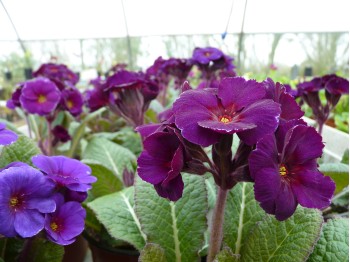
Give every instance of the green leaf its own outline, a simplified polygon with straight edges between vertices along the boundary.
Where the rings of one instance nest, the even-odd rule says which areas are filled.
[[[100,108],[100,109],[88,114],[80,124],[76,127],[75,128],[73,123],[71,123],[71,128],[74,130],[72,134],[71,146],[67,154],[68,157],[73,157],[74,154],[77,149],[81,139],[84,135],[86,132],[87,124],[92,120],[104,112],[107,109],[104,107],[102,108]]]
[[[335,194],[339,193],[342,189],[349,185],[349,167],[347,164],[339,163],[326,163],[320,165],[319,169],[324,175],[329,176],[333,179],[336,184],[336,187]]]
[[[313,252],[309,257],[308,261],[313,262],[324,261],[341,262],[348,261],[349,253],[349,219],[332,219],[327,221],[327,222],[323,227],[320,238],[317,243]]]
[[[349,187],[346,187],[339,193],[332,198],[332,203],[337,206],[341,206],[348,207],[349,203]]]
[[[33,238],[35,239],[31,239],[31,243],[29,253],[27,259],[26,257],[26,261],[31,262],[61,262],[63,258],[64,254],[64,247],[57,244],[51,242],[45,239],[39,238]]]
[[[135,182],[135,209],[141,223],[143,230],[147,236],[149,242],[159,244],[164,250],[168,261],[195,261],[199,259],[198,252],[202,247],[204,240],[204,233],[207,228],[207,222],[206,215],[208,208],[208,204],[207,195],[204,178],[198,176],[183,174],[184,185],[185,185],[182,198],[175,202],[159,197],[152,185],[143,181],[138,176]]]
[[[15,262],[19,261],[19,256],[23,248],[24,242],[26,242],[22,239],[18,238],[0,238],[0,253],[5,262]]]
[[[225,210],[224,233],[224,237],[223,242],[236,254],[240,254],[241,249],[244,245],[244,240],[246,240],[250,232],[257,222],[262,220],[265,215],[265,213],[260,207],[258,203],[255,199],[254,194],[253,183],[239,183],[229,192]]]
[[[136,215],[133,207],[134,203],[133,194],[134,196],[134,187],[130,187],[121,191],[101,197],[87,204],[88,207],[95,213],[97,218],[104,226],[112,237],[129,243],[139,250],[143,248],[147,239],[146,235],[142,232],[140,222]]]
[[[341,163],[343,163],[349,165],[349,149],[346,149],[343,155]]]
[[[97,161],[102,164],[107,168],[111,170],[121,181],[122,179],[122,173],[125,168],[132,170],[136,162],[136,156],[128,149],[110,141],[104,138],[94,137],[88,144],[83,154],[83,159],[91,159]]]
[[[19,136],[17,141],[9,146],[5,146],[2,150],[1,154],[0,155],[0,167],[3,167],[11,163],[11,162],[20,161],[31,165],[32,163],[31,158],[36,155],[41,154],[41,152],[34,141],[29,138],[25,136]]]
[[[109,169],[97,161],[93,160],[85,159],[82,162],[86,164],[90,167],[92,171],[92,175],[96,177],[97,181],[96,182],[92,184],[92,187],[91,192],[93,196],[93,198],[96,198],[119,191],[123,188],[123,184],[117,176]]]
[[[167,262],[165,254],[164,249],[159,246],[159,245],[151,243],[148,243],[141,252],[140,254],[139,261],[142,262]]]
[[[234,262],[239,261],[239,258],[240,256],[236,254],[233,254],[232,250],[228,247],[226,246],[217,254],[214,260],[214,262]]]
[[[320,235],[322,223],[323,219],[319,210],[303,208],[299,206],[293,216],[283,222],[277,221],[272,215],[266,215],[264,219],[256,225],[249,235],[242,249],[241,256],[241,261],[294,261],[292,262],[304,261],[307,259]]]

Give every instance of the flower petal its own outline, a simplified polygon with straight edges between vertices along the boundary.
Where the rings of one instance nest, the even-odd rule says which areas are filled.
[[[257,127],[249,130],[243,131],[238,133],[239,138],[249,145],[253,145],[260,139],[267,134],[273,133],[278,126],[279,120],[278,120],[281,110],[280,105],[268,99],[265,99],[258,101],[244,109],[239,113],[239,117],[240,121],[248,123],[254,123]]]
[[[234,111],[238,111],[247,106],[261,99],[265,96],[265,89],[263,85],[259,83],[254,80],[246,80],[242,77],[228,77],[221,80],[220,85],[218,91],[218,96],[221,100],[224,107],[226,108],[234,106],[236,110]]]
[[[14,224],[15,229],[20,236],[25,237],[31,237],[39,233],[44,227],[45,220],[43,215],[37,211],[31,210],[26,210],[22,212],[21,211],[17,212],[16,213],[15,217]]]
[[[329,206],[335,189],[335,184],[330,177],[324,175],[318,171],[304,170],[300,170],[300,173],[293,176],[295,178],[295,182],[293,179],[292,187],[293,191],[296,196],[299,203],[303,206],[309,208],[315,208],[322,209]]]
[[[182,197],[183,190],[184,188],[184,184],[181,175],[179,175],[165,184],[165,183],[154,185],[155,188],[160,197],[166,198],[172,201],[176,201]]]
[[[275,201],[276,205],[275,215],[276,219],[281,221],[285,220],[291,216],[292,216],[296,209],[298,203],[296,198],[289,183],[286,181],[282,179],[281,182],[282,182],[279,191]]]
[[[216,96],[211,92],[202,90],[190,90],[181,94],[180,98],[175,101],[173,106],[176,126],[180,129],[182,134],[184,138],[193,143],[204,146],[209,146],[219,141],[220,134],[210,130],[202,128],[198,124],[198,122],[215,118],[215,115],[208,108],[218,108],[218,100]]]
[[[137,161],[138,165],[137,171],[141,179],[152,184],[158,184],[162,182],[167,176],[168,175],[169,167],[166,166],[161,162],[157,159],[151,156],[147,151],[143,151],[139,157]]]

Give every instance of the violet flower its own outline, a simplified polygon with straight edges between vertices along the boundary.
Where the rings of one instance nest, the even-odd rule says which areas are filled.
[[[14,110],[17,107],[21,107],[20,98],[22,92],[23,84],[23,83],[18,87],[17,87],[15,91],[12,94],[10,99],[8,100],[7,101],[6,106],[10,109]]]
[[[68,88],[70,89],[66,89],[61,92],[61,96],[63,107],[68,111],[74,116],[77,116],[81,114],[83,105],[84,104],[83,97],[80,92],[77,88]]]
[[[48,79],[44,78],[37,78],[24,82],[24,83],[20,98],[20,102],[23,108],[29,113],[33,114],[37,114],[41,116],[46,116],[53,112],[56,108],[60,100],[61,95],[59,90],[55,84]]]
[[[270,99],[264,99],[265,95],[265,90],[263,85],[253,80],[246,80],[240,77],[226,78],[221,81],[218,89],[190,90],[181,94],[180,98],[176,100],[173,106],[176,126],[180,129],[183,137],[193,143],[203,146],[208,146],[218,142],[221,136],[225,134],[232,134],[236,133],[246,144],[253,145],[266,134],[274,132],[278,125],[278,118],[281,112],[280,105],[274,102]]]
[[[88,166],[75,159],[73,159],[63,156],[51,156],[37,155],[32,158],[33,164],[37,167],[61,187],[66,187],[72,191],[85,192],[92,188],[91,184],[97,181],[96,177],[91,175],[91,168]]]
[[[325,75],[321,77],[316,77],[309,81],[301,83],[297,86],[300,95],[303,101],[312,109],[313,115],[318,125],[319,132],[322,133],[322,128],[324,124],[328,119],[331,112],[335,107],[339,101],[340,97],[345,94],[349,94],[349,81],[346,79],[337,76],[333,74],[329,75]],[[325,93],[327,101],[326,104],[322,104],[320,96],[320,91],[325,89]]]
[[[57,208],[55,212],[50,214],[46,214],[45,221],[45,229],[47,236],[49,240],[60,245],[68,245],[74,242],[76,237],[81,234],[84,229],[85,223],[86,212],[80,203],[72,201],[64,202],[63,195],[57,194],[55,196]]]
[[[321,157],[323,147],[322,138],[313,127],[309,127],[301,120],[293,120],[282,124],[275,133],[267,135],[257,143],[256,148],[251,154],[249,158],[249,163],[250,173],[255,182],[254,186],[255,196],[256,200],[260,202],[261,207],[269,214],[274,214],[278,220],[285,220],[293,214],[299,202],[302,207],[323,209],[329,205],[335,189],[335,183],[328,177],[318,171],[317,158]]]
[[[34,72],[33,73],[33,77],[39,77],[39,76],[48,78],[55,83],[60,90],[66,89],[65,88],[65,81],[67,81],[73,84],[74,86],[79,80],[79,78],[77,74],[76,74],[65,65],[64,64],[46,63],[47,64],[42,64],[39,68],[39,69]]]
[[[138,163],[138,173],[141,178],[149,183],[153,184],[158,194],[162,197],[167,198],[172,201],[178,200],[182,195],[184,184],[180,173],[184,165],[184,153],[183,148],[177,136],[166,132],[157,132],[147,137],[144,141],[144,149],[137,161]]]
[[[278,82],[275,84],[271,78],[267,78],[263,83],[265,85],[266,91],[266,98],[271,99],[281,105],[281,111],[280,120],[285,121],[301,118],[304,114],[300,107],[296,102],[294,98],[288,93],[287,92],[286,87]]]
[[[144,118],[144,114],[147,110],[151,101],[157,97],[159,89],[155,82],[148,80],[144,74],[122,70],[109,77],[104,85],[104,91],[109,92],[110,95],[109,100],[110,101],[109,105],[111,110],[123,117],[129,124],[135,127],[143,124]]]
[[[11,144],[17,140],[18,139],[18,135],[12,131],[7,129],[6,130],[6,125],[4,123],[0,123],[0,145],[7,145]]]
[[[91,112],[95,111],[107,105],[109,101],[109,93],[104,91],[103,88],[103,81],[101,78],[97,78],[90,81],[90,83],[95,87],[91,90],[88,90],[85,94],[85,101]]]
[[[32,237],[41,231],[44,227],[45,220],[44,215],[55,211],[56,206],[55,202],[52,198],[53,191],[55,187],[54,183],[39,171],[29,166],[23,166],[19,167],[11,167],[2,171],[0,174],[0,231],[1,234],[7,237],[13,237],[18,235],[22,237]]]
[[[57,145],[58,142],[60,142],[64,143],[72,139],[68,132],[63,126],[59,125],[57,125],[51,131],[54,137],[53,141],[52,142],[53,146]]]

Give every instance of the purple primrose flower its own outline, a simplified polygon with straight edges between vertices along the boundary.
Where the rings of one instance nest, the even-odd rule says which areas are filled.
[[[84,192],[88,191],[91,187],[91,183],[96,182],[96,177],[92,176],[90,167],[86,165],[75,159],[73,159],[63,156],[51,156],[37,155],[32,158],[32,163],[37,167],[60,186],[64,186],[73,191]]]
[[[6,130],[6,125],[4,123],[0,123],[0,145],[7,145],[11,144],[17,140],[18,139],[18,135],[12,131],[7,129]]]
[[[73,116],[77,116],[81,114],[82,112],[82,108],[84,103],[82,94],[80,92],[77,88],[71,88],[63,90],[61,94],[63,107],[70,112]]]
[[[14,110],[17,107],[21,107],[20,100],[21,92],[22,94],[23,83],[21,83],[12,94],[10,99],[7,101],[6,106],[10,109]]]
[[[80,203],[72,201],[64,202],[63,196],[57,193],[55,196],[57,208],[55,212],[50,214],[46,214],[45,221],[45,229],[47,236],[49,240],[60,245],[68,245],[74,242],[76,237],[81,234],[84,229],[85,223],[86,212]]]
[[[144,150],[138,159],[138,175],[144,180],[154,185],[155,188],[159,195],[172,201],[175,201],[181,198],[184,186],[182,178],[180,173],[184,165],[184,150],[177,136],[167,132],[157,132],[148,136],[144,141]]]
[[[40,76],[48,78],[55,83],[60,90],[63,90],[65,87],[65,81],[67,81],[73,84],[74,86],[79,80],[79,76],[76,74],[65,65],[64,64],[46,63],[47,64],[42,64],[39,68],[39,69],[34,72],[33,73],[33,77],[38,77]]]
[[[302,207],[323,209],[329,205],[335,189],[335,183],[328,177],[318,171],[317,158],[321,157],[323,147],[322,138],[313,127],[309,127],[301,120],[291,120],[291,121],[281,124],[275,134],[269,134],[257,142],[256,149],[249,155],[249,165],[250,173],[255,182],[254,187],[255,197],[265,211],[270,214],[274,214],[278,220],[284,220],[290,217],[294,212],[299,202]]]
[[[201,48],[198,47],[194,49],[192,57],[195,63],[202,64],[208,64],[213,61],[218,60],[224,56],[223,52],[220,50],[216,48],[211,47]]]
[[[60,100],[61,94],[58,88],[53,82],[48,79],[44,78],[37,78],[29,81],[25,82],[21,93],[20,100],[22,106],[28,113],[37,114],[41,116],[45,116],[48,115],[55,110]]]
[[[0,176],[0,233],[1,234],[7,237],[13,237],[18,235],[22,237],[32,237],[41,231],[44,227],[45,219],[44,215],[55,211],[56,207],[55,201],[52,197],[53,191],[55,187],[54,183],[39,171],[29,166],[23,166],[19,167],[11,167],[1,171]]]
[[[263,85],[253,80],[246,80],[241,77],[236,77],[232,78],[225,78],[220,82],[218,90],[214,88],[199,90],[190,90],[183,93],[174,103],[173,108],[176,126],[180,129],[183,137],[193,143],[203,146],[208,146],[218,142],[221,136],[225,134],[232,134],[236,133],[246,144],[251,145],[255,143],[266,134],[274,132],[278,125],[278,120],[281,110],[279,104],[274,102],[270,99],[264,99],[266,93]]]

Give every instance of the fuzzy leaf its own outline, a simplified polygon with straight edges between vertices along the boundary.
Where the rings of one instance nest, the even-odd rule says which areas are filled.
[[[93,183],[91,191],[93,198],[96,198],[119,191],[123,188],[123,185],[119,178],[109,169],[107,168],[102,164],[97,161],[93,160],[84,159],[82,162],[86,164],[91,168],[93,176],[97,177],[97,182]]]
[[[349,247],[349,219],[332,219],[327,221],[327,223],[323,227],[321,235],[316,245],[313,253],[309,257],[308,261],[312,262],[325,261],[339,262],[348,261]]]
[[[239,261],[239,255],[235,254],[233,254],[232,250],[228,247],[224,247],[216,256],[214,260],[214,262],[234,262]]]
[[[149,244],[146,244],[143,250],[141,251],[139,259],[140,262],[167,262],[165,254],[164,249],[159,246],[159,245],[151,243],[147,243]]]
[[[304,261],[308,258],[314,247],[314,246],[320,235],[322,223],[323,219],[320,210],[303,208],[299,206],[294,215],[285,221],[282,222],[278,221],[271,215],[266,215],[263,221],[259,222],[248,236],[241,252],[241,260],[244,261],[294,261],[292,262]]]
[[[333,179],[336,184],[336,187],[335,194],[339,193],[342,189],[349,185],[349,167],[347,164],[339,163],[326,163],[320,165],[319,169],[324,175],[329,176]]]
[[[27,258],[26,257],[26,261],[31,262],[61,262],[63,258],[64,252],[64,247],[57,244],[51,242],[45,239],[39,238],[34,238]]]
[[[122,173],[125,168],[132,170],[136,162],[136,156],[128,149],[124,147],[110,141],[104,138],[94,137],[88,144],[83,154],[83,159],[91,159],[97,161],[102,164],[109,169],[122,181]]]
[[[8,146],[3,147],[3,148],[0,155],[0,167],[3,167],[11,163],[16,161],[20,161],[31,165],[32,163],[31,158],[36,155],[41,154],[41,152],[34,141],[31,139],[25,136],[19,136],[17,141],[14,143]]]
[[[253,183],[238,183],[229,193],[225,210],[224,233],[224,237],[223,242],[236,254],[240,254],[241,249],[244,245],[244,240],[246,240],[250,232],[257,222],[262,220],[265,215],[265,213],[260,207],[258,203],[254,198],[254,194]]]
[[[175,202],[159,197],[152,185],[143,181],[138,176],[135,183],[135,209],[141,223],[143,229],[148,238],[149,242],[158,244],[164,249],[166,257],[169,262],[174,261],[195,261],[199,260],[198,251],[201,249],[204,242],[204,233],[207,228],[207,222],[206,215],[208,208],[208,204],[207,195],[204,178],[198,176],[182,174],[185,186],[182,198]]]
[[[100,197],[89,203],[87,205],[96,215],[97,219],[102,223],[112,237],[116,239],[122,240],[127,242],[134,246],[136,249],[141,250],[144,246],[146,242],[146,236],[141,230],[140,222],[135,213],[133,208],[134,204],[134,189],[132,186],[121,191]]]

